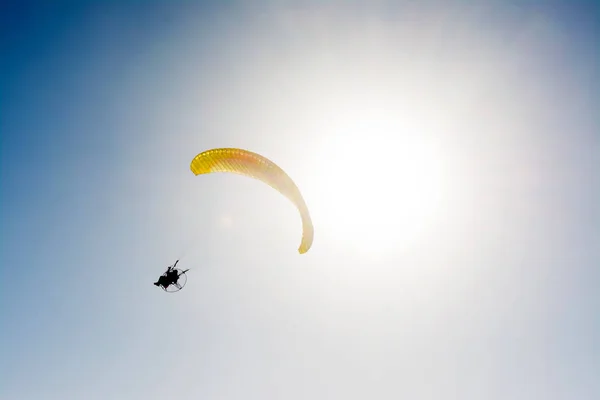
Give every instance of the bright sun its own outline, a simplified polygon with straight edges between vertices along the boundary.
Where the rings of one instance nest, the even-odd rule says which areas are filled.
[[[315,219],[319,221],[319,230],[331,240],[351,246],[360,252],[381,253],[389,250],[407,248],[421,238],[434,224],[444,197],[443,165],[439,149],[425,130],[415,124],[400,123],[399,119],[377,113],[369,115],[355,116],[346,119],[346,123],[336,124],[335,128],[324,134],[318,149],[316,179],[311,205]]]

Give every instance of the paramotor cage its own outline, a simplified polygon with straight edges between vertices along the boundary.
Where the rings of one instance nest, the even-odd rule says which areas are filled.
[[[166,287],[161,285],[161,288],[165,291],[169,293],[172,293],[177,292],[182,289],[185,285],[187,281],[187,277],[186,273],[190,269],[182,270],[174,267],[173,271],[177,272],[178,276],[178,278],[177,282],[173,283],[172,283],[167,286]],[[165,273],[161,276],[167,277],[167,273]]]

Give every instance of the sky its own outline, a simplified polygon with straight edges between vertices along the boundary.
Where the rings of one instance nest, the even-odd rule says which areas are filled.
[[[505,399],[588,400],[600,398],[600,158],[600,10],[592,1],[317,1],[130,2],[108,1],[1,2],[0,19],[1,254],[0,261],[0,399],[333,399]],[[315,241],[308,254],[297,254],[302,225],[296,209],[283,197],[261,182],[225,173],[194,177],[188,166],[195,154],[214,147],[241,147],[263,154],[281,166],[301,188],[315,226]],[[151,284],[176,259],[189,270],[186,288],[172,295]]]

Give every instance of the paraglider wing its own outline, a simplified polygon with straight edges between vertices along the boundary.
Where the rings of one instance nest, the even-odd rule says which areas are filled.
[[[314,231],[308,208],[297,186],[287,174],[273,162],[263,156],[246,150],[235,148],[217,148],[200,153],[191,162],[190,169],[196,175],[220,172],[236,173],[259,180],[271,186],[291,201],[299,211],[302,220],[303,232],[302,240],[298,250],[300,254],[306,253],[310,248],[313,241]]]

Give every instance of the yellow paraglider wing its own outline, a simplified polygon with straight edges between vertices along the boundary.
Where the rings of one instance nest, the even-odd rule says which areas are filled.
[[[306,253],[312,245],[314,234],[314,230],[309,212],[305,202],[297,186],[283,170],[270,160],[256,153],[241,149],[233,148],[217,148],[200,153],[191,162],[190,169],[196,175],[220,172],[236,173],[257,179],[271,186],[289,199],[298,209],[302,218],[303,234],[301,243],[298,250],[300,254]]]

